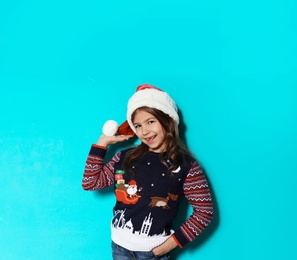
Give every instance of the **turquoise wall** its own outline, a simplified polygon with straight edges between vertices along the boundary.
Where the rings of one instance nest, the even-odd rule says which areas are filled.
[[[36,1],[15,0],[0,3],[0,191],[0,259],[10,260],[29,259],[110,259],[109,223],[114,201],[111,190],[100,192],[87,192],[82,190],[81,181],[85,160],[91,144],[97,140],[104,122],[109,119],[124,121],[127,100],[141,83],[150,83],[168,91],[178,104],[182,115],[186,140],[190,148],[195,152],[207,174],[215,198],[215,219],[207,231],[197,240],[183,249],[173,251],[179,260],[202,259],[248,260],[255,259],[296,259],[297,210],[296,205],[297,159],[297,35],[296,0],[208,1]],[[183,207],[179,221],[189,213],[189,208]]]

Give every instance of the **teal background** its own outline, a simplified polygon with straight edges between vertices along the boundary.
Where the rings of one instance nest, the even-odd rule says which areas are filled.
[[[181,112],[185,140],[197,156],[207,175],[213,191],[215,206],[215,217],[213,223],[201,237],[183,249],[174,249],[174,259],[224,259],[228,260],[273,259],[297,259],[296,241],[297,225],[296,192],[297,98],[297,31],[296,0],[208,1],[56,1],[21,1],[1,1],[0,6],[0,200],[0,259],[110,259],[110,236],[109,225],[114,199],[111,191],[87,192],[82,190],[81,181],[84,165],[91,143],[96,142],[104,122],[110,118],[122,122],[125,118],[126,102],[139,84],[149,83],[168,91],[176,102]],[[191,212],[189,208],[183,207],[179,220]]]

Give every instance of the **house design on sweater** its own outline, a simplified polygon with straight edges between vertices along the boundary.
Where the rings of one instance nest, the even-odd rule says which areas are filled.
[[[146,216],[145,219],[144,219],[140,230],[134,230],[134,227],[132,222],[130,218],[130,220],[126,222],[125,217],[125,213],[126,209],[124,210],[120,210],[116,211],[112,222],[113,228],[119,228],[124,229],[128,232],[132,234],[138,234],[144,236],[149,236],[149,234],[153,221],[153,219],[150,212],[148,216]]]

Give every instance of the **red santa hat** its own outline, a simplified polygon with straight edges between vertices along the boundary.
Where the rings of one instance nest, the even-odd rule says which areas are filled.
[[[158,88],[148,84],[144,84],[137,87],[136,93],[132,95],[128,102],[127,111],[127,120],[122,124],[118,127],[117,123],[112,120],[107,121],[103,127],[103,132],[107,135],[121,134],[124,135],[133,135],[136,131],[131,118],[134,111],[139,108],[144,107],[148,107],[157,109],[168,115],[175,120],[178,125],[179,121],[179,118],[176,105],[172,98],[165,92]]]
[[[131,180],[128,184],[130,186],[136,186],[136,184],[137,184],[135,180]]]
[[[165,92],[160,89],[148,84],[144,84],[137,87],[136,93],[132,95],[128,102],[127,117],[127,121],[131,129],[136,133],[133,123],[131,119],[133,112],[137,109],[141,107],[148,107],[157,109],[168,115],[175,120],[178,125],[179,121],[179,118],[176,105],[172,98]]]

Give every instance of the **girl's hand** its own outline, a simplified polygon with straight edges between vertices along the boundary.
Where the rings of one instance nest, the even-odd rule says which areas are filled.
[[[169,237],[164,243],[157,247],[156,247],[152,250],[155,256],[161,256],[166,254],[176,247],[177,245],[177,244],[173,238],[171,237]]]
[[[134,136],[132,135],[121,135],[107,136],[104,134],[102,134],[98,140],[96,144],[100,146],[106,147],[111,144],[114,144],[125,141]]]

